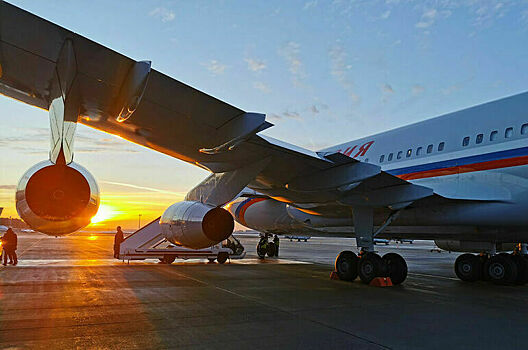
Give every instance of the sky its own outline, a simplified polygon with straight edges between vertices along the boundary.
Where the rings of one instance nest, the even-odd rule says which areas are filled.
[[[136,1],[10,0],[14,4],[137,60],[151,60],[154,68],[246,111],[265,113],[274,126],[263,133],[313,151],[467,107],[528,90],[528,1],[470,0],[407,1],[403,0],[265,1]],[[186,192],[205,178],[208,172],[178,160],[81,125],[77,130],[74,159],[94,175],[100,185],[102,209],[91,228],[102,229],[120,224],[128,228],[137,228],[140,214],[142,223],[155,219],[171,204],[181,200]],[[22,174],[32,165],[47,158],[49,147],[48,113],[0,95],[0,207],[6,207],[3,216],[17,216],[14,206],[14,188]]]

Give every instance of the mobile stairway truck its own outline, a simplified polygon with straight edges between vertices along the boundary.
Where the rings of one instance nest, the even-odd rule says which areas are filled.
[[[132,260],[159,259],[160,263],[169,264],[174,262],[176,258],[183,259],[207,259],[211,262],[217,261],[221,264],[225,263],[228,259],[241,259],[245,257],[246,253],[240,241],[233,236],[217,244],[207,248],[201,249],[191,249],[175,245],[169,242],[163,237],[159,221],[160,217],[153,221],[126,237],[120,246],[119,259],[130,262]]]

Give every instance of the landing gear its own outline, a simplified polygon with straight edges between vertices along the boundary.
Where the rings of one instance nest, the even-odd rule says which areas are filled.
[[[163,258],[159,259],[162,264],[171,264],[175,261],[176,257],[173,255],[164,255]]]
[[[474,282],[480,279],[482,274],[482,264],[478,256],[471,254],[462,254],[456,259],[455,264],[455,272],[458,278],[464,281]]]
[[[380,277],[384,275],[386,270],[381,257],[377,254],[372,252],[368,252],[361,255],[358,266],[358,274],[360,278],[363,283],[368,284],[376,277]]]
[[[528,283],[528,259],[524,256],[516,253],[514,254],[501,253],[493,256],[484,255],[478,256],[471,254],[462,254],[456,260],[454,269],[457,277],[463,281],[473,282],[478,280],[487,281],[500,285],[523,285]]]
[[[386,267],[387,271],[387,276],[391,278],[392,283],[396,285],[402,283],[406,279],[408,270],[407,265],[405,261],[401,255],[394,253],[386,253],[382,259]]]
[[[393,253],[388,253],[381,257],[377,254],[373,252],[363,252],[359,257],[351,251],[342,251],[337,257],[335,263],[335,271],[341,280],[349,281],[353,281],[359,276],[363,283],[368,284],[376,277],[390,277],[394,285],[400,284],[407,278],[407,265],[404,259],[399,254]]]
[[[227,260],[229,258],[229,254],[226,252],[219,252],[217,256],[217,260],[219,264],[224,264]]]
[[[269,242],[267,246],[267,255],[270,257],[274,257],[276,254],[276,247],[275,243],[271,242]]]
[[[356,254],[351,251],[342,251],[337,257],[335,261],[335,270],[340,279],[347,281],[352,281],[356,279],[358,275],[358,258]]]

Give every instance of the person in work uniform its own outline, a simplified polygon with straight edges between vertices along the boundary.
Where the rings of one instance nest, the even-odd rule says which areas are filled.
[[[6,232],[2,238],[3,258],[3,265],[6,266],[9,257],[9,264],[17,265],[18,261],[17,260],[16,252],[17,244],[17,236],[10,227]]]
[[[124,240],[124,235],[120,226],[117,226],[116,231],[117,229],[117,231],[114,238],[114,258],[119,259],[120,246],[121,244]]]
[[[275,245],[276,249],[276,251],[275,256],[278,257],[279,255],[279,238],[277,234],[275,234],[274,237],[273,241]]]

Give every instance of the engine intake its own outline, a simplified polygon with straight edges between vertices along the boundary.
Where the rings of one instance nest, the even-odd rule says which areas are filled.
[[[64,165],[54,164],[48,160],[39,163],[29,169],[22,177],[17,187],[16,198],[16,209],[21,218],[34,230],[51,235],[62,235],[72,233],[89,224],[91,219],[97,212],[99,205],[99,189],[93,176],[83,167],[75,163]]]
[[[199,249],[208,247],[218,243],[228,238],[232,233],[234,229],[234,219],[228,211],[219,207],[213,207],[199,202],[189,201],[183,201],[171,205],[163,214],[160,221],[162,232],[166,239],[175,244],[195,249]]]

